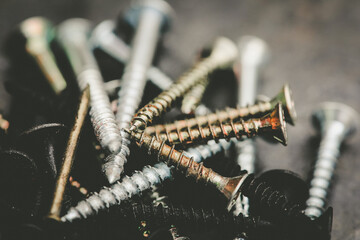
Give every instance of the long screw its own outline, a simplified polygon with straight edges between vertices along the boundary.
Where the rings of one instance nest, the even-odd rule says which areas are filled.
[[[160,141],[155,138],[139,132],[131,132],[132,138],[137,142],[138,146],[148,149],[148,154],[156,154],[159,161],[165,161],[170,166],[174,166],[176,170],[183,172],[186,176],[194,179],[198,182],[202,182],[213,186],[220,191],[223,196],[228,200],[228,210],[230,210],[233,206],[240,193],[241,193],[257,202],[255,199],[260,198],[259,203],[268,205],[280,210],[281,213],[290,214],[294,214],[294,210],[295,208],[295,214],[299,214],[298,206],[289,207],[286,197],[275,191],[265,183],[252,181],[253,177],[245,171],[239,176],[231,178],[224,177],[220,175],[208,168],[204,167],[202,163],[195,162],[192,158],[187,156],[184,152],[177,151],[174,146],[167,145],[164,141]]]
[[[169,167],[163,163],[158,163],[153,167],[149,166],[145,166],[141,172],[137,171],[131,176],[126,176],[122,178],[122,180],[117,182],[110,187],[103,187],[99,193],[94,193],[84,201],[80,201],[75,207],[70,208],[68,212],[60,219],[64,222],[72,222],[76,220],[89,218],[88,217],[95,214],[101,210],[107,209],[115,205],[120,205],[124,201],[132,197],[132,196],[140,194],[146,190],[150,189],[155,186],[160,184],[167,179],[171,177],[171,172]]]
[[[195,113],[196,109],[199,105],[200,103],[207,86],[209,83],[209,78],[204,78],[204,80],[199,83],[192,88],[184,97],[182,102],[181,111],[185,114],[191,114]]]
[[[141,101],[147,78],[147,73],[153,59],[156,46],[160,33],[169,23],[172,10],[170,6],[163,0],[146,0],[133,5],[127,15],[128,19],[136,26],[136,32],[133,40],[129,58],[122,79],[122,87],[118,94],[118,107],[116,119],[120,128],[130,128],[130,123]]]
[[[261,69],[268,57],[269,53],[267,45],[262,39],[252,36],[245,36],[240,39],[238,44],[239,50],[239,57],[235,66],[237,73],[238,85],[238,105],[241,107],[245,107],[249,105],[253,105],[255,102],[259,75]],[[237,163],[242,169],[246,170],[250,173],[254,173],[256,156],[256,149],[254,141],[251,139],[247,139],[236,143]],[[248,216],[249,203],[246,197],[241,196],[235,206],[234,214],[242,213]]]
[[[114,33],[115,25],[114,21],[110,20],[106,20],[97,25],[92,33],[91,42],[94,48],[99,48],[120,62],[125,64],[129,61],[131,49],[125,42]],[[148,70],[147,75],[150,81],[161,90],[165,90],[169,88],[173,82],[171,78],[169,77],[159,69],[151,65]],[[118,87],[121,81],[118,81],[116,87]]]
[[[256,116],[263,115],[272,111],[279,102],[281,103],[284,111],[285,120],[291,124],[296,120],[296,114],[292,98],[291,97],[291,92],[288,85],[286,83],[280,92],[277,96],[275,96],[270,102],[261,102],[255,105],[245,107],[233,108],[229,108],[223,111],[219,111],[215,113],[211,113],[207,115],[194,118],[177,121],[173,123],[162,125],[149,126],[145,129],[145,133],[149,135],[160,135],[165,133],[169,133],[178,132],[179,129],[191,129],[208,126],[210,124],[215,124],[221,121],[230,121],[238,119],[243,119],[250,118]]]
[[[148,124],[152,122],[155,118],[160,116],[164,112],[169,109],[174,102],[176,100],[182,96],[206,77],[217,69],[222,68],[226,68],[232,65],[236,58],[237,50],[235,44],[227,38],[221,37],[216,40],[211,53],[209,57],[205,58],[200,61],[190,70],[184,74],[174,83],[171,86],[168,90],[163,92],[148,104],[138,111],[132,122],[131,131],[144,131]]]
[[[54,55],[50,47],[50,43],[54,37],[54,29],[51,23],[47,19],[40,17],[33,17],[27,19],[20,24],[20,30],[26,39],[26,50],[36,61],[47,80],[54,92],[58,95],[66,88],[67,84],[56,63]]]
[[[91,51],[91,49],[88,38],[91,29],[90,22],[84,19],[69,19],[62,23],[58,28],[58,37],[67,54],[71,64],[77,76],[77,81],[80,89],[84,89],[88,83],[90,87],[90,95],[91,99],[90,106],[90,114],[95,134],[102,147],[112,155],[121,154],[122,144],[123,146],[121,133],[115,119],[115,116],[112,111],[109,99],[105,90],[103,80],[95,58]],[[119,162],[117,169],[121,169],[125,162]]]
[[[232,120],[229,123],[218,118],[217,121],[209,121],[206,127],[201,127],[199,124],[197,128],[183,127],[179,127],[176,132],[169,132],[165,127],[165,131],[159,134],[157,133],[154,135],[157,139],[167,141],[170,145],[181,144],[185,145],[212,140],[225,139],[229,141],[229,139],[235,137],[240,140],[245,137],[253,137],[262,134],[271,134],[278,141],[284,145],[287,145],[286,126],[281,105],[279,103],[272,112],[260,118],[256,118],[245,121],[241,120],[236,122]]]
[[[60,213],[62,205],[63,197],[75,156],[76,151],[82,127],[86,117],[88,110],[90,99],[90,91],[89,87],[86,87],[81,96],[77,114],[75,118],[75,122],[70,134],[61,169],[58,175],[56,185],[52,202],[51,207],[49,213],[47,217],[59,221],[60,219]]]
[[[304,214],[314,219],[320,217],[323,213],[326,206],[330,185],[333,177],[340,153],[340,147],[343,141],[355,133],[359,126],[359,114],[349,106],[340,103],[332,102],[326,102],[321,104],[317,110],[313,114],[313,120],[318,129],[320,129],[322,137],[313,175],[310,185],[311,185],[309,192],[310,196],[306,203],[307,207]]]

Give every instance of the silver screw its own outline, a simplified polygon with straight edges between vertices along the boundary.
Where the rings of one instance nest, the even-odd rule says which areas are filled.
[[[309,192],[310,196],[306,203],[307,205],[304,213],[311,218],[317,218],[321,216],[326,205],[330,185],[340,153],[340,147],[343,141],[355,133],[359,126],[359,114],[349,106],[340,103],[332,102],[325,102],[320,105],[318,109],[314,111],[313,116],[314,124],[320,129],[322,137],[313,175]]]
[[[239,57],[235,66],[239,83],[238,86],[238,103],[240,107],[244,107],[255,104],[255,101],[259,76],[262,67],[266,61],[269,55],[268,45],[260,38],[253,36],[245,36],[240,39],[238,45],[239,53]],[[245,141],[236,143],[237,163],[242,169],[246,170],[250,173],[253,173],[255,169],[256,151],[254,140],[250,139],[246,139]],[[249,202],[247,197],[242,196],[236,201],[234,213],[236,215],[241,213],[248,216]]]
[[[114,33],[115,25],[114,21],[110,20],[106,20],[97,25],[92,33],[91,40],[94,48],[99,48],[120,62],[126,64],[130,57],[131,48],[123,41]],[[148,70],[147,75],[151,82],[162,90],[168,89],[173,82],[171,78],[169,77],[159,69],[151,65]],[[117,82],[118,86],[119,86],[120,82]]]
[[[118,94],[118,107],[116,119],[120,128],[130,128],[130,123],[140,103],[147,78],[147,72],[151,64],[154,54],[158,38],[160,33],[169,22],[172,9],[164,0],[146,0],[135,3],[127,14],[128,21],[136,27],[136,32],[132,44],[129,61],[127,63],[122,79],[123,84]]]
[[[171,169],[164,163],[158,163],[153,167],[149,166],[145,166],[141,172],[137,171],[130,177],[128,176],[123,177],[122,180],[112,185],[110,188],[106,187],[102,188],[99,193],[94,193],[85,200],[81,201],[74,207],[70,208],[68,212],[60,219],[64,222],[71,222],[78,219],[84,219],[99,212],[101,210],[109,208],[114,205],[120,205],[124,201],[132,197],[152,188],[157,185],[161,184],[165,180],[171,177]]]
[[[109,99],[104,88],[103,80],[99,68],[93,55],[89,43],[88,38],[91,28],[90,22],[84,19],[69,19],[60,24],[58,28],[58,36],[59,40],[66,52],[74,71],[77,76],[77,81],[80,89],[84,89],[88,83],[90,87],[91,107],[90,113],[95,133],[101,145],[111,153],[116,153],[120,151],[121,143],[121,139],[120,130],[116,124],[115,117],[111,110]]]

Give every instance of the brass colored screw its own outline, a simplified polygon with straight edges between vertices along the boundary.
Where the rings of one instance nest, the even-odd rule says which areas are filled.
[[[152,122],[155,118],[160,116],[164,112],[171,107],[175,100],[187,93],[192,87],[196,85],[206,77],[217,69],[231,66],[236,59],[237,51],[236,45],[229,39],[222,37],[215,41],[211,55],[197,63],[193,68],[181,76],[168,90],[163,92],[140,110],[138,112],[133,119],[130,129],[132,131],[144,131],[148,124]]]
[[[20,24],[20,30],[26,39],[26,50],[36,61],[40,68],[54,92],[58,95],[66,88],[67,84],[56,63],[53,53],[50,48],[50,43],[54,36],[54,30],[52,25],[47,19],[40,17],[33,17],[28,19],[27,19]]]
[[[169,132],[165,124],[164,131],[158,132],[155,133],[155,137],[160,140],[166,141],[170,144],[181,144],[186,145],[200,142],[201,141],[205,142],[211,140],[228,139],[235,137],[240,140],[245,136],[249,138],[261,134],[261,133],[272,134],[275,139],[285,145],[287,144],[286,125],[284,119],[282,107],[279,103],[272,112],[260,118],[251,119],[246,121],[241,120],[236,122],[232,120],[229,122],[223,121],[221,117],[214,114],[217,118],[207,122],[205,127],[201,127],[201,124],[193,125],[186,120],[178,121],[176,131]],[[195,118],[195,122],[197,118],[206,119],[206,116]],[[144,134],[147,134],[146,130]]]
[[[242,184],[248,176],[245,170],[242,175],[232,178],[224,177],[215,172],[211,169],[203,166],[203,163],[197,163],[191,158],[187,156],[182,152],[175,149],[175,146],[169,146],[163,141],[158,140],[155,138],[140,132],[131,132],[128,130],[124,130],[129,132],[134,140],[137,142],[138,146],[148,149],[148,154],[157,154],[159,160],[166,162],[169,166],[173,166],[182,172],[188,177],[190,177],[196,180],[196,182],[201,182],[206,185],[209,184],[214,186],[229,200],[228,209],[230,210],[240,193]]]
[[[193,87],[184,97],[182,102],[181,111],[185,114],[193,114],[200,103],[207,86],[209,82],[209,78],[204,78],[201,82]]]
[[[177,132],[181,129],[190,129],[202,127],[212,124],[228,120],[232,121],[238,119],[244,119],[252,117],[257,116],[271,112],[279,102],[281,103],[284,111],[285,120],[291,124],[294,124],[296,117],[296,113],[289,86],[285,84],[282,89],[271,101],[258,103],[258,104],[246,107],[233,108],[229,108],[225,110],[199,117],[183,120],[168,124],[164,125],[160,125],[150,126],[145,129],[145,133],[149,135],[160,135],[166,132],[168,133]]]
[[[82,127],[86,117],[88,110],[90,99],[90,89],[88,85],[83,92],[81,96],[80,102],[74,125],[71,131],[64,157],[61,170],[58,176],[54,193],[52,204],[49,213],[50,214],[46,217],[60,221],[60,214],[63,198],[63,197],[69,176],[73,163]]]

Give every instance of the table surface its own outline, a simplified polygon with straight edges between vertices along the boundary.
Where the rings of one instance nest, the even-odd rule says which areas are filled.
[[[173,78],[177,77],[191,65],[198,50],[216,37],[222,35],[236,40],[243,35],[256,35],[266,40],[271,49],[271,58],[259,85],[259,92],[272,97],[286,81],[292,88],[299,117],[295,127],[288,126],[289,143],[287,147],[269,144],[261,140],[257,140],[260,170],[279,168],[292,170],[307,179],[311,172],[311,165],[316,155],[316,144],[313,139],[317,134],[310,121],[312,109],[319,103],[325,101],[337,101],[348,104],[360,112],[360,31],[360,1],[353,0],[343,1],[339,0],[321,1],[300,0],[296,1],[235,0],[217,1],[200,0],[196,1],[183,0],[170,2],[176,13],[173,27],[164,40],[165,49],[159,59],[159,67]],[[26,1],[20,0],[1,0],[0,5],[0,42],[2,47],[5,38],[11,29],[18,23],[28,17],[40,15],[47,17],[56,23],[71,17],[81,17],[91,19],[95,24],[106,19],[113,19],[128,6],[128,1],[109,0],[105,2],[100,0],[84,1],[65,0],[61,1],[49,0]],[[360,209],[358,200],[360,196],[360,175],[357,171],[360,167],[359,155],[360,132],[343,147],[343,151],[336,171],[330,203],[334,208],[333,239],[346,239],[360,224]],[[0,88],[0,111],[9,113],[9,98],[1,83]],[[7,64],[5,58],[0,54],[0,77],[2,82],[5,78],[4,71]]]

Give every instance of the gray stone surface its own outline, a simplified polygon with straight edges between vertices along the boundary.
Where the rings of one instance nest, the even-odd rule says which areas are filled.
[[[360,1],[352,0],[345,1],[339,0],[317,1],[303,0],[293,1],[237,0],[219,1],[211,0],[183,1],[169,1],[177,13],[173,28],[165,40],[165,50],[160,59],[159,67],[174,78],[178,76],[192,64],[195,54],[204,44],[219,35],[227,36],[235,40],[241,35],[252,34],[265,39],[271,48],[272,57],[260,84],[260,92],[270,96],[274,95],[285,81],[289,82],[293,91],[299,118],[295,127],[289,126],[289,147],[269,144],[258,139],[261,170],[276,168],[283,168],[293,170],[305,178],[309,177],[310,167],[315,158],[317,141],[312,138],[317,134],[310,122],[311,109],[321,101],[339,101],[350,105],[360,112]],[[97,23],[106,18],[113,18],[128,5],[127,1],[110,0],[106,1],[98,0],[87,1],[81,0],[36,0],[29,1],[19,0],[0,0],[0,40],[1,46],[8,32],[20,21],[31,16],[42,15],[51,19],[56,23],[70,17],[86,17]],[[360,132],[345,147],[337,169],[333,192],[330,203],[334,208],[333,239],[345,239],[360,223],[360,209],[359,205],[360,189],[360,173],[359,149]],[[0,110],[8,112],[8,97],[0,85]],[[3,71],[6,64],[0,57],[0,79],[4,80]]]

